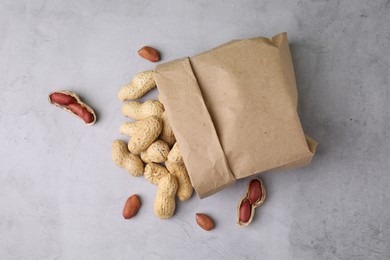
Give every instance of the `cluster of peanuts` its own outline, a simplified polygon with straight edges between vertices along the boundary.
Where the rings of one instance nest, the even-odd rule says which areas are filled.
[[[123,168],[132,176],[143,176],[151,183],[157,185],[157,191],[154,203],[154,211],[157,217],[162,218],[168,218],[172,217],[175,211],[176,205],[175,197],[177,196],[181,201],[187,201],[192,195],[193,189],[176,140],[165,113],[163,104],[157,100],[149,100],[143,103],[129,100],[137,100],[156,86],[153,77],[153,71],[146,71],[137,74],[129,84],[121,88],[118,93],[118,97],[120,101],[124,102],[122,109],[122,114],[137,121],[129,122],[125,123],[120,126],[120,133],[131,137],[127,144],[121,140],[115,140],[112,145],[112,158],[114,163],[118,166]]]

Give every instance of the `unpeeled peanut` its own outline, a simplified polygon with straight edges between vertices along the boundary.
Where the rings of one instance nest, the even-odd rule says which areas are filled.
[[[138,211],[141,206],[141,202],[139,196],[135,194],[128,198],[125,204],[123,211],[123,216],[125,219],[129,219],[136,215]]]
[[[175,200],[175,196],[178,188],[178,184],[176,179],[173,175],[169,174],[164,176],[163,176],[157,185],[157,191],[156,196],[154,202],[154,209],[155,215],[160,218],[164,219],[172,217],[175,211],[176,204]]]
[[[164,107],[163,106],[159,101],[155,100],[149,100],[143,103],[139,102],[126,102],[122,107],[122,114],[125,116],[138,120],[143,119],[149,116],[161,116],[164,111]]]
[[[184,163],[183,160],[182,156],[179,149],[178,143],[176,142],[171,149],[171,151],[169,152],[167,160],[173,163]]]
[[[153,71],[152,70],[148,71],[141,72],[137,74],[136,75],[131,82],[120,89],[117,94],[120,101],[130,100],[134,100],[140,98],[150,90],[156,86],[155,82],[153,78]]]
[[[159,135],[161,131],[162,127],[161,121],[158,117],[154,116],[151,116],[135,122],[129,122],[121,125],[120,130],[121,133],[131,136],[131,138],[128,144],[128,148],[131,152],[135,154],[139,154],[143,151],[147,149],[156,139]]]
[[[145,167],[145,169],[144,176],[146,180],[153,184],[157,185],[163,176],[170,174],[168,170],[163,166],[155,163],[147,163]]]
[[[161,116],[162,124],[162,130],[160,135],[159,138],[160,139],[169,145],[169,147],[172,147],[176,141],[174,134],[168,119],[165,111],[164,111]]]
[[[127,144],[124,142],[120,140],[115,140],[112,145],[112,159],[115,164],[120,167],[124,168],[127,172],[133,176],[139,176],[143,175],[144,166],[140,158],[136,155],[129,152],[127,148]]]
[[[176,193],[178,188],[178,183],[175,176],[169,173],[167,169],[163,166],[153,163],[148,163],[145,168],[145,178],[150,182],[157,185],[157,191],[154,203],[154,211],[156,216],[163,219],[172,217],[174,213],[176,205],[175,198]]]
[[[165,164],[170,173],[174,174],[178,180],[179,187],[178,190],[178,196],[181,201],[185,201],[189,199],[191,196],[193,192],[193,188],[189,178],[189,176],[186,168],[181,154],[177,143],[175,143],[168,155],[167,162],[166,160]]]
[[[178,189],[177,194],[178,198],[182,201],[186,201],[187,200],[191,197],[193,192],[193,188],[186,168],[184,164],[185,163],[173,163],[169,161],[166,161],[165,164],[168,171],[176,177],[178,181]]]
[[[148,163],[152,162],[161,163],[166,161],[169,151],[169,146],[164,142],[160,140],[157,140],[152,143],[145,151],[141,152],[140,156],[143,162]]]

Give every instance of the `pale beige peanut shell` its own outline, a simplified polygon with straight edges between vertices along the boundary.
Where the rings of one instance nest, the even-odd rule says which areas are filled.
[[[153,72],[154,71],[151,70],[147,71],[141,72],[135,75],[131,82],[120,89],[117,94],[118,98],[122,101],[129,100],[133,100],[137,99],[141,97],[150,90],[156,86],[155,82],[153,78]]]
[[[246,222],[242,222],[240,219],[240,207],[243,202],[247,199],[248,199],[249,193],[250,184],[253,179],[247,183],[247,191],[238,204],[237,209],[237,224],[243,227],[248,226],[252,221],[254,217],[255,213],[255,209],[263,204],[265,200],[267,195],[265,186],[260,178],[253,178],[256,179],[260,182],[262,192],[262,196],[261,197],[257,202],[252,205],[251,210],[251,214],[249,220]]]
[[[164,111],[164,107],[163,106],[159,101],[155,100],[149,100],[143,103],[139,102],[127,102],[123,104],[122,109],[122,114],[125,116],[138,120],[143,119],[149,116],[161,116]]]
[[[169,146],[164,142],[160,140],[157,140],[152,143],[145,151],[141,152],[140,156],[143,162],[148,163],[152,162],[161,163],[166,161],[169,151]]]
[[[175,176],[177,178],[178,182],[178,189],[177,194],[178,198],[182,201],[186,201],[187,200],[191,197],[193,192],[193,188],[186,168],[184,164],[185,163],[174,163],[167,161],[166,161],[165,165],[169,172]]]
[[[163,141],[169,145],[169,147],[172,147],[176,141],[175,137],[170,124],[167,117],[166,112],[163,112],[161,116],[163,126],[159,139]]]
[[[148,163],[145,167],[144,176],[146,180],[153,184],[157,185],[163,176],[169,175],[170,174],[168,170],[163,166],[155,163]]]
[[[120,132],[125,135],[132,136],[128,144],[128,148],[131,152],[135,154],[139,154],[146,149],[156,140],[160,133],[162,128],[162,124],[161,119],[155,116],[151,116],[135,122],[129,122],[125,123],[120,126]]]
[[[168,156],[167,160],[173,163],[184,163],[183,160],[182,156],[179,149],[178,143],[176,142],[171,149],[168,155]]]
[[[148,163],[145,168],[145,172],[144,175],[147,180],[153,184],[157,185],[157,191],[154,203],[154,211],[156,215],[160,218],[167,218],[171,217],[174,213],[176,204],[175,200],[175,196],[178,188],[178,183],[175,176],[169,173],[169,172],[165,167],[155,163]]]
[[[164,219],[172,217],[175,211],[176,204],[175,200],[175,196],[178,188],[178,184],[175,176],[169,174],[163,176],[157,185],[157,191],[156,196],[154,202],[154,212],[157,217]]]
[[[123,141],[119,140],[115,140],[112,144],[112,159],[114,163],[118,166],[123,168],[124,169],[130,174],[133,176],[139,176],[143,175],[144,167],[142,162],[140,158],[136,155],[129,152],[127,148],[127,144]]]
[[[92,122],[85,124],[88,125],[93,125],[97,121],[97,117],[95,112],[94,111],[90,106],[85,103],[81,101],[81,99],[76,93],[66,90],[60,90],[62,91],[57,91],[49,93],[48,98],[49,102],[54,105],[61,108],[75,116],[79,117],[68,108],[68,107],[60,105],[54,102],[50,99],[51,94],[57,93],[61,93],[72,97],[75,98],[77,103],[86,108],[88,112],[89,112],[93,115],[93,119],[94,118]]]

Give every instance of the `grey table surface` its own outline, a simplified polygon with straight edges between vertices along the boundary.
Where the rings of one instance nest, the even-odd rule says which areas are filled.
[[[390,1],[205,1],[125,1],[45,1],[1,0],[0,8],[0,259],[390,259],[390,254],[390,97]],[[268,198],[249,228],[240,228],[236,223],[236,204],[244,192],[247,180],[238,181],[235,185],[211,197],[201,200],[194,196],[187,203],[179,203],[174,218],[161,221],[154,216],[152,208],[155,190],[146,180],[130,176],[111,162],[111,142],[120,137],[118,126],[127,120],[120,113],[121,104],[115,93],[139,71],[153,69],[155,65],[139,58],[136,52],[143,45],[155,46],[162,52],[163,62],[196,54],[230,40],[259,36],[270,37],[282,31],[288,31],[299,93],[299,112],[305,132],[320,142],[320,146],[312,164],[306,168],[261,174],[268,190]],[[98,111],[99,122],[92,127],[47,103],[47,93],[59,89],[69,89],[78,93]],[[135,219],[125,221],[121,214],[125,199],[133,193],[141,194],[143,205]],[[208,213],[216,220],[216,230],[204,232],[195,224],[194,215],[197,211]],[[144,99],[155,98],[158,92],[152,91]]]

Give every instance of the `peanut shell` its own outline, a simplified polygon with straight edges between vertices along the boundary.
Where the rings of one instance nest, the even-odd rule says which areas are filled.
[[[154,71],[151,70],[147,71],[141,72],[135,75],[135,76],[130,83],[126,85],[119,90],[117,95],[120,101],[130,100],[134,100],[140,98],[150,90],[156,86],[155,82],[153,78],[153,72]]]
[[[263,204],[266,198],[266,190],[260,178],[255,178],[248,182],[246,195],[242,197],[242,198],[238,204],[237,209],[237,224],[244,227],[245,226],[249,225],[252,221],[255,215],[255,209]],[[252,182],[252,180],[257,180],[260,182],[262,191],[262,195],[260,199],[255,202],[254,204],[250,205],[251,207],[251,212],[249,220],[247,222],[241,221],[240,217],[241,211],[241,207],[242,203],[246,201],[247,199],[249,203],[248,195],[249,196],[250,183]]]
[[[49,103],[50,103],[66,111],[79,118],[80,118],[77,114],[73,113],[67,106],[60,105],[56,103],[51,100],[50,96],[55,93],[61,93],[72,97],[76,99],[77,103],[78,104],[87,109],[87,111],[91,113],[93,116],[93,121],[89,123],[84,123],[87,125],[94,125],[97,119],[96,114],[92,108],[83,102],[82,102],[80,97],[75,93],[67,90],[62,90],[60,91],[56,91],[49,93],[48,97]]]

